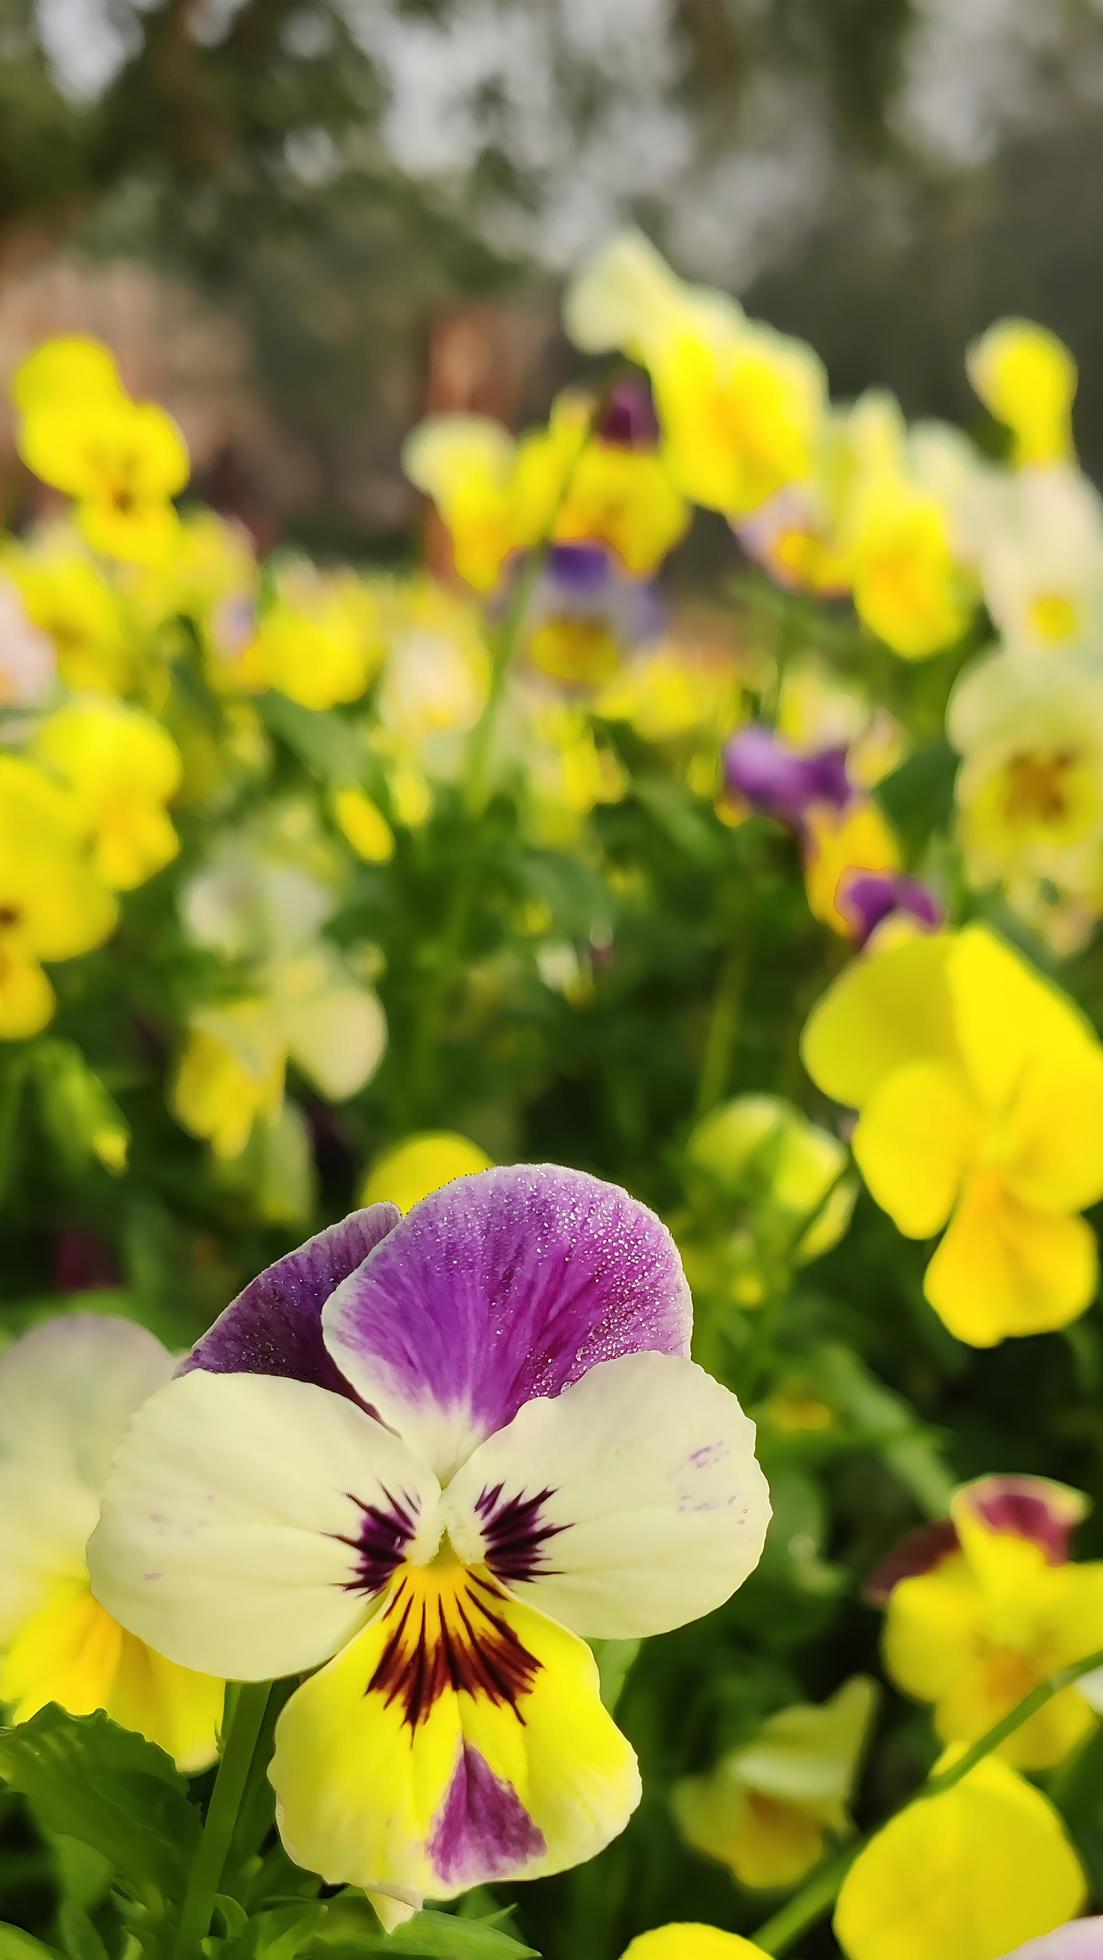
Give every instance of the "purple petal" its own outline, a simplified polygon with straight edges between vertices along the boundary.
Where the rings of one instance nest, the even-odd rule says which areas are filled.
[[[650,387],[645,378],[641,376],[624,380],[612,390],[595,426],[595,433],[600,440],[611,445],[641,449],[655,447],[659,437],[659,424]]]
[[[1074,1922],[1026,1945],[1006,1956],[1006,1960],[1103,1960],[1103,1916]]]
[[[254,1373],[295,1378],[349,1395],[350,1390],[323,1342],[321,1316],[326,1299],[395,1227],[401,1215],[395,1206],[382,1202],[348,1215],[263,1271],[228,1306],[182,1364],[180,1373],[197,1368],[216,1373]]]
[[[612,553],[600,544],[575,542],[554,545],[549,551],[538,585],[530,600],[527,616],[529,630],[549,621],[577,622],[604,627],[627,647],[657,637],[665,618],[660,600],[650,585],[627,574]]]
[[[845,747],[833,747],[806,753],[795,751],[767,728],[753,725],[734,737],[724,749],[724,769],[728,790],[751,804],[754,809],[798,828],[812,804],[823,804],[842,809],[850,800],[854,791],[847,773]]]
[[[859,945],[864,946],[887,919],[904,915],[914,920],[924,929],[937,930],[945,921],[945,909],[933,892],[919,880],[907,876],[856,870],[845,874],[840,882],[838,901],[840,908],[851,924]]]
[[[619,1188],[577,1171],[551,1166],[511,1166],[463,1177],[423,1200],[330,1299],[323,1319],[328,1350],[359,1394],[444,1469],[452,1469],[481,1440],[504,1426],[533,1397],[556,1395],[602,1361],[640,1351],[688,1354],[692,1304],[676,1247],[661,1220]]]
[[[497,1777],[480,1753],[465,1741],[429,1846],[430,1857],[441,1880],[449,1886],[517,1874],[519,1868],[546,1851],[546,1841],[511,1786]]]
[[[1072,1532],[1085,1516],[1087,1505],[1081,1494],[1044,1478],[995,1474],[980,1479],[962,1491],[960,1501],[980,1517],[990,1530],[1025,1538],[1041,1547],[1049,1564],[1058,1565],[1068,1562]]]

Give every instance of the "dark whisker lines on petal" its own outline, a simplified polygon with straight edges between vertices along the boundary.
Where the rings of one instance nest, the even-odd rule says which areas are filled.
[[[548,1486],[529,1497],[523,1490],[503,1499],[504,1484],[500,1482],[483,1489],[474,1507],[481,1520],[487,1566],[496,1577],[509,1581],[529,1580],[540,1574],[547,1575],[555,1570],[547,1562],[546,1544],[570,1527],[564,1524],[556,1524],[541,1519],[541,1509],[556,1492]]]
[[[417,1528],[420,1508],[416,1499],[406,1492],[399,1498],[381,1484],[378,1500],[370,1503],[350,1491],[345,1494],[362,1514],[360,1530],[353,1534],[336,1533],[330,1535],[356,1552],[358,1561],[355,1577],[345,1582],[344,1589],[374,1594],[386,1585],[404,1560]]]
[[[446,1692],[461,1693],[509,1708],[523,1725],[522,1700],[530,1693],[540,1667],[499,1609],[508,1603],[499,1587],[447,1555],[427,1567],[407,1567],[382,1611],[386,1634],[382,1652],[363,1692],[382,1696],[386,1705],[400,1704],[404,1723],[413,1730],[428,1720],[436,1701]]]

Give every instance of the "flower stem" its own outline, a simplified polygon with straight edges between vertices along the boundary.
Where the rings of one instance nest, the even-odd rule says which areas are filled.
[[[930,1775],[911,1801],[918,1802],[946,1794],[1056,1696],[1088,1674],[1103,1668],[1103,1648],[1055,1672],[1032,1690],[947,1767]],[[846,1873],[873,1836],[874,1830],[849,1845],[814,1874],[807,1884],[751,1937],[766,1953],[777,1957],[788,1953],[798,1938],[828,1912],[836,1900]]]
[[[270,1693],[269,1683],[244,1684],[237,1687],[227,1720],[225,1744],[195,1858],[192,1863],[172,1950],[173,1960],[198,1960],[201,1940],[208,1934],[214,1900],[218,1892]]]
[[[748,956],[746,942],[730,947],[723,960],[713,1001],[698,1084],[695,1115],[699,1120],[721,1101],[728,1088],[738,1036],[743,994],[747,976]]]

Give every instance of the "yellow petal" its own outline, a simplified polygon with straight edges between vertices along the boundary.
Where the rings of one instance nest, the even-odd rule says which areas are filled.
[[[1082,1219],[1049,1214],[1023,1204],[992,1177],[981,1173],[967,1184],[945,1235],[926,1272],[924,1286],[927,1299],[952,1333],[975,1347],[994,1346],[1005,1338],[1052,1330],[1067,1325],[1089,1306],[1097,1286],[1098,1262],[1094,1235]]]
[[[1045,1049],[1024,1075],[1001,1146],[1001,1159],[1007,1184],[1023,1202],[1054,1210],[1081,1210],[1096,1203],[1103,1194],[1103,1051],[1097,1043],[1085,1040],[1077,1057],[1067,1063]]]
[[[1014,458],[1019,465],[1049,464],[1067,459],[1073,453],[1071,410],[1077,386],[1077,367],[1071,353],[1054,333],[1028,320],[1009,318],[997,322],[967,351],[966,368],[973,387],[991,413],[1010,428],[1015,439]]]
[[[805,885],[809,907],[815,917],[843,936],[853,936],[853,923],[839,903],[839,886],[848,871],[894,872],[900,869],[899,848],[887,820],[873,801],[859,798],[841,811],[820,807],[808,811],[805,850]]]
[[[52,1018],[56,1002],[53,988],[45,973],[32,957],[5,949],[0,933],[0,1040],[25,1040],[41,1031]]]
[[[936,1703],[953,1688],[978,1640],[983,1627],[984,1601],[978,1582],[961,1553],[951,1553],[930,1570],[904,1579],[893,1588],[887,1605],[883,1641],[886,1671],[900,1689],[920,1700]]]
[[[848,1960],[998,1960],[1022,1943],[1073,1918],[1085,1899],[1085,1875],[1054,1806],[1005,1764],[988,1759],[948,1793],[912,1803],[881,1830],[858,1857],[844,1881],[835,1914],[835,1933]]]
[[[959,1060],[946,972],[953,936],[936,934],[916,937],[880,950],[874,948],[848,966],[815,1007],[803,1032],[800,1051],[808,1073],[819,1089],[839,1102],[861,1109],[876,1086],[893,1070],[916,1061],[935,1061],[954,1066]]]
[[[354,786],[335,790],[332,797],[332,808],[335,821],[345,837],[360,858],[369,863],[386,863],[393,857],[395,846],[394,833],[379,807],[367,794]]]
[[[741,1937],[706,1925],[691,1923],[676,1923],[655,1929],[634,1939],[624,1953],[621,1960],[768,1960],[762,1949]]]
[[[170,1664],[121,1627],[91,1594],[86,1575],[56,1584],[46,1604],[26,1622],[8,1648],[0,1674],[0,1699],[14,1704],[14,1720],[24,1721],[51,1700],[76,1716],[103,1709],[122,1726],[138,1732],[168,1751],[185,1771],[199,1771],[214,1761],[224,1684]]]
[[[380,1155],[375,1161],[363,1185],[359,1203],[366,1206],[382,1201],[392,1202],[406,1213],[425,1197],[457,1178],[490,1169],[492,1161],[478,1145],[458,1133],[439,1131],[408,1138]]]
[[[1021,1083],[1024,1071],[1041,1052],[1053,1063],[1080,1063],[1086,1039],[1092,1039],[1090,1026],[1074,1004],[996,935],[983,926],[971,926],[950,937],[948,976],[953,1005],[953,1018],[964,1063],[983,1101],[995,1112],[1004,1112]]]
[[[281,1835],[292,1859],[330,1881],[445,1899],[495,1877],[540,1877],[591,1858],[623,1829],[640,1796],[635,1757],[599,1701],[596,1665],[584,1643],[446,1557],[427,1567],[407,1567],[382,1613],[331,1662],[296,1691],[279,1720],[272,1769]]]
[[[855,1159],[872,1194],[906,1237],[930,1238],[946,1224],[965,1173],[978,1149],[980,1127],[960,1073],[939,1062],[917,1062],[894,1071],[872,1092],[852,1138]]]

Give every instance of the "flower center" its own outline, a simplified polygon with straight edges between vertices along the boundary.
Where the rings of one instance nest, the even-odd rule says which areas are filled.
[[[462,1693],[510,1708],[523,1723],[520,1704],[530,1692],[541,1665],[528,1651],[507,1619],[508,1598],[486,1569],[466,1568],[447,1544],[428,1565],[402,1564],[380,1617],[386,1644],[364,1692],[381,1695],[386,1706],[397,1704],[411,1730],[428,1721],[436,1701],[446,1692]]]
[[[1005,802],[1007,816],[1011,821],[1047,823],[1059,822],[1067,813],[1069,798],[1068,776],[1077,761],[1071,750],[1059,750],[1048,755],[1024,753],[1012,757],[1007,766]]]

